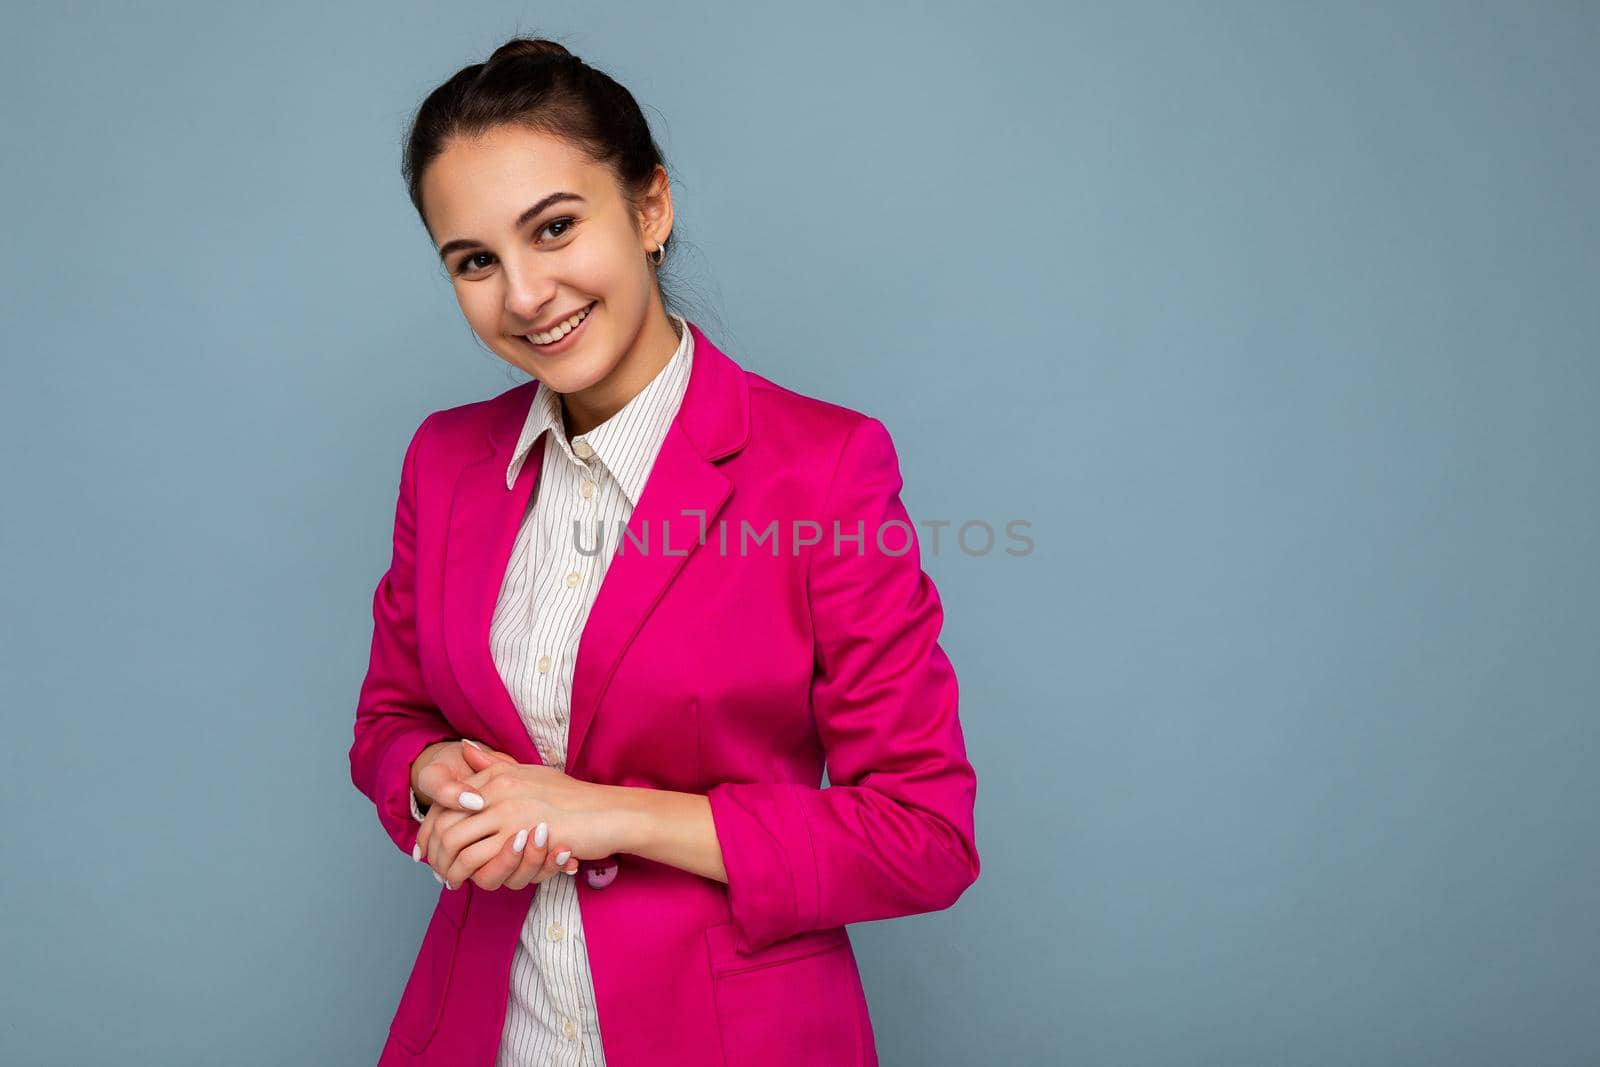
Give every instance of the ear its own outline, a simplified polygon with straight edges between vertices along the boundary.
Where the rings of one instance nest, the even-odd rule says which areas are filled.
[[[645,252],[652,251],[669,237],[672,230],[674,214],[669,177],[664,167],[658,164],[643,198],[639,213],[639,224]],[[654,235],[649,238],[642,235]]]

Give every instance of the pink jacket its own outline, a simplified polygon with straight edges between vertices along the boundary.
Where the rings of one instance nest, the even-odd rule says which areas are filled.
[[[883,423],[848,408],[793,393],[736,364],[694,326],[692,378],[620,545],[607,530],[613,558],[581,638],[572,689],[567,774],[595,782],[707,794],[729,879],[727,885],[630,854],[617,855],[615,880],[578,878],[584,927],[608,1067],[875,1065],[873,1030],[846,924],[949,908],[980,873],[973,821],[976,785],[958,719],[958,681],[940,644],[942,602],[921,564],[915,531],[901,502],[898,456]],[[532,764],[540,760],[492,660],[487,634],[502,577],[543,457],[535,447],[510,492],[504,474],[538,382],[525,383],[495,398],[429,414],[410,441],[401,472],[391,565],[376,589],[370,665],[359,694],[350,759],[353,783],[376,804],[379,821],[408,860],[418,831],[408,803],[409,765],[428,743],[468,736]],[[512,955],[536,886],[486,892],[471,883],[440,892],[379,1064],[493,1065],[502,1031]]]

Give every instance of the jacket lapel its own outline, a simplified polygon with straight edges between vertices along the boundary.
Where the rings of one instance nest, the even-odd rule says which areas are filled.
[[[519,402],[500,412],[490,435],[495,447],[465,466],[457,479],[451,508],[443,585],[444,626],[447,655],[458,682],[484,729],[484,740],[524,763],[542,763],[495,663],[489,644],[490,627],[505,571],[542,463],[543,447],[537,444],[529,452],[512,491],[506,489],[505,478],[519,426],[512,426],[508,443],[503,431],[518,407],[525,416],[535,389],[514,390]]]
[[[716,462],[742,447],[748,436],[748,389],[743,370],[690,323],[695,346],[689,384],[626,528],[630,531],[616,546],[579,643],[574,673],[566,756],[566,773],[576,774],[583,745],[614,671],[631,641],[689,559],[701,547],[700,533],[711,530],[732,492],[731,481]],[[512,491],[505,490],[505,472],[536,389],[544,387],[537,382],[506,394],[507,406],[494,410],[489,422],[490,452],[465,466],[455,485],[446,550],[444,601],[447,654],[458,681],[491,738],[521,763],[541,762],[493,660],[488,633],[509,558],[542,462],[542,443],[532,448]]]
[[[572,773],[604,692],[628,643],[698,546],[701,512],[712,525],[732,490],[728,477],[695,451],[675,421],[668,431],[652,471],[626,527],[631,534],[620,538],[580,639],[572,688],[572,703],[567,744],[567,770]],[[632,709],[616,709],[625,716]]]

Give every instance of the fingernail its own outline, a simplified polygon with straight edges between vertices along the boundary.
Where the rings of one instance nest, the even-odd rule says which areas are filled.
[[[572,869],[564,869],[563,873],[571,876],[576,874],[576,868]]]
[[[514,852],[521,853],[524,849],[528,833],[528,829],[522,829],[517,834],[513,843]]]
[[[420,842],[414,844],[412,855],[414,862],[420,862],[422,857]]]
[[[463,739],[465,743],[471,745],[480,751],[485,751],[481,745],[470,739]]]
[[[534,838],[534,842],[537,847],[543,848],[547,844],[548,838],[548,823],[542,822],[537,826]]]
[[[433,875],[439,884],[444,884],[444,880],[436,871],[432,871]]]
[[[469,810],[478,811],[483,809],[484,805],[483,798],[478,794],[471,792],[464,792],[460,794],[459,801],[462,806]]]
[[[571,850],[564,850],[556,856],[556,863],[560,866],[565,865],[570,858],[571,854]]]

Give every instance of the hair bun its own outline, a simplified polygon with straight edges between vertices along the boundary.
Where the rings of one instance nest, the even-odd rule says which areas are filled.
[[[497,48],[486,62],[485,66],[496,66],[508,61],[523,59],[566,60],[578,59],[567,48],[558,42],[547,39],[517,38],[509,41]]]

